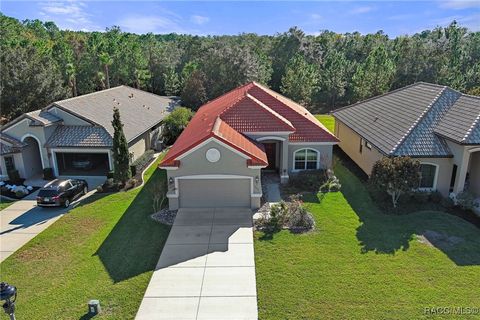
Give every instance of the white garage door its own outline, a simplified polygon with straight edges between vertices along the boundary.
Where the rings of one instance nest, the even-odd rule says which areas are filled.
[[[250,208],[251,204],[250,188],[251,180],[246,178],[247,179],[179,179],[179,206],[184,208],[193,207],[246,207]]]

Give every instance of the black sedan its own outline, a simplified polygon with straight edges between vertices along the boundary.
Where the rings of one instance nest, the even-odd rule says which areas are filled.
[[[37,197],[37,205],[44,207],[57,206],[61,206],[68,207],[74,200],[88,192],[88,185],[85,180],[75,179],[58,179],[42,188],[40,190]]]

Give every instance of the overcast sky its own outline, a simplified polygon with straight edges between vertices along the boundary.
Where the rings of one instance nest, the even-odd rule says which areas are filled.
[[[2,0],[0,10],[3,14],[20,19],[39,19],[45,21],[53,21],[62,29],[96,31],[102,31],[114,25],[120,26],[122,30],[137,33],[184,33],[202,35],[236,34],[246,32],[252,32],[260,34],[273,34],[286,31],[293,26],[297,26],[309,34],[315,34],[322,30],[326,29],[341,33],[357,31],[364,33],[371,33],[382,30],[392,37],[404,34],[411,34],[438,26],[445,26],[455,19],[461,25],[475,31],[480,31],[480,0],[472,1],[453,0],[421,1],[342,1],[338,2],[320,1],[301,2],[273,1],[252,2],[238,1],[234,2],[218,1],[209,2],[199,1],[59,1],[8,1]]]

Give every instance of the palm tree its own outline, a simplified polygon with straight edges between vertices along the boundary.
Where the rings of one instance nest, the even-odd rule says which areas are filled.
[[[98,71],[97,74],[97,78],[99,81],[102,89],[103,91],[106,87],[105,80],[106,78],[104,72]]]
[[[68,82],[70,87],[72,91],[72,94],[74,97],[77,96],[76,74],[76,69],[73,63],[67,63],[66,68],[66,73],[68,78]]]
[[[136,87],[139,89],[141,89],[151,77],[151,75],[149,71],[145,69],[135,69]]]
[[[109,66],[113,64],[113,60],[107,52],[101,52],[99,56],[101,62],[104,67],[105,76],[106,82],[106,87],[109,88],[110,88],[109,74]]]

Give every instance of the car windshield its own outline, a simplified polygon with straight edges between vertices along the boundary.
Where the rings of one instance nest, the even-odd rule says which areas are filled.
[[[54,189],[41,189],[39,192],[38,196],[43,197],[50,197],[58,195],[58,191]]]

